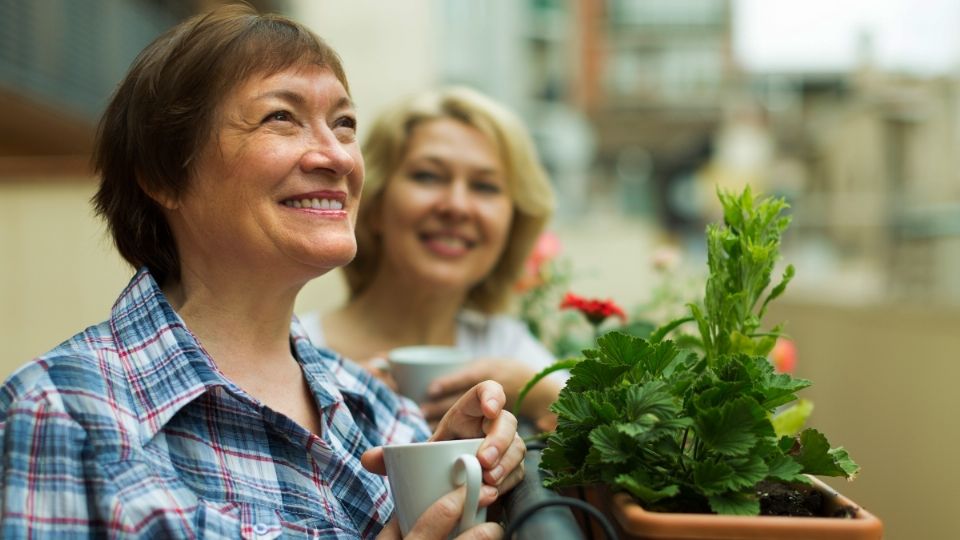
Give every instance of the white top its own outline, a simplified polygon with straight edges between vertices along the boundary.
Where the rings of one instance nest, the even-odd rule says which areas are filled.
[[[475,311],[465,310],[457,316],[457,332],[456,347],[466,350],[472,358],[510,358],[523,362],[537,372],[554,363],[556,358],[529,332],[527,327],[522,321],[507,315],[488,316]],[[314,310],[299,317],[300,321],[314,345],[318,347],[327,347],[321,320],[319,313]],[[569,374],[563,371],[553,373],[550,377],[558,377],[560,381],[565,382]]]

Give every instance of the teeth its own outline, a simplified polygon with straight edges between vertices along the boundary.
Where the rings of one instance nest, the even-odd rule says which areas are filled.
[[[455,237],[451,237],[448,236],[436,238],[439,242],[447,247],[452,248],[460,248],[465,247],[466,243],[462,239]]]
[[[341,201],[333,199],[324,199],[314,198],[312,199],[288,200],[283,202],[283,205],[294,208],[308,208],[322,210],[343,210],[343,204]]]

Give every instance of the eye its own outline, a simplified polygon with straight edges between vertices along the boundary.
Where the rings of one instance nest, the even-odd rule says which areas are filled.
[[[278,110],[270,113],[263,118],[262,123],[275,122],[293,122],[293,115],[289,111],[283,110]]]
[[[498,194],[504,190],[500,184],[493,181],[485,180],[476,180],[471,183],[471,189],[474,191],[485,194]]]
[[[355,131],[357,127],[357,121],[355,117],[347,115],[339,117],[334,124],[334,128],[347,128]]]
[[[414,170],[409,175],[410,178],[417,182],[427,184],[440,182],[443,179],[440,175],[434,172],[426,170]]]

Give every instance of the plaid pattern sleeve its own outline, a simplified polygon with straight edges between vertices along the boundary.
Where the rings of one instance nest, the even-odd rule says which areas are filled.
[[[295,320],[291,327],[291,342],[321,414],[321,433],[314,434],[245,393],[222,374],[167,302],[148,271],[141,270],[120,296],[108,321],[89,329],[21,368],[0,389],[0,442],[4,448],[0,469],[1,538],[368,538],[377,535],[394,511],[385,479],[362,469],[359,455],[375,445],[426,439],[430,433],[417,408],[338,356],[313,347]]]

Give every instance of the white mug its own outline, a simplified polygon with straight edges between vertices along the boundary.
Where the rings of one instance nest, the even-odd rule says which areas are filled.
[[[460,522],[452,537],[486,520],[486,508],[479,508],[479,500],[482,483],[482,470],[476,455],[483,438],[416,443],[383,446],[384,460],[402,536],[406,536],[419,518],[429,507],[444,495],[462,485],[466,485],[466,497]]]
[[[463,367],[469,362],[470,358],[466,352],[455,347],[427,345],[395,348],[389,351],[387,358],[389,370],[397,384],[400,393],[410,398],[417,403],[425,402],[427,395],[427,389],[432,381],[441,376],[458,370]]]

